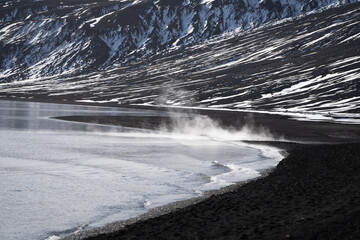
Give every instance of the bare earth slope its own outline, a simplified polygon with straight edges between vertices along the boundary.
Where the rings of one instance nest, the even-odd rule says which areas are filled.
[[[35,100],[78,101],[97,103],[128,104],[153,104],[231,108],[235,109],[298,112],[317,112],[331,115],[360,112],[360,74],[360,2],[329,10],[276,25],[215,39],[202,44],[197,44],[173,49],[136,62],[126,66],[104,71],[95,72],[75,77],[63,77],[41,78],[0,84],[0,96],[6,98],[30,98]]]

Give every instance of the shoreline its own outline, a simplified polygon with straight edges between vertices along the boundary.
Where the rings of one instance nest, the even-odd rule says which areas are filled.
[[[350,191],[340,198],[337,193],[344,190],[340,188],[331,190],[336,184],[340,183],[345,186],[351,184],[355,192],[360,190],[359,182],[360,144],[359,125],[344,125],[337,123],[304,122],[280,116],[257,114],[250,114],[255,128],[259,126],[272,129],[275,125],[276,134],[284,134],[288,137],[293,137],[290,142],[258,141],[248,141],[252,144],[268,145],[282,149],[290,153],[277,166],[259,178],[236,184],[209,194],[203,197],[170,204],[159,208],[133,219],[110,224],[103,228],[86,231],[79,234],[66,237],[65,240],[78,239],[195,239],[317,239],[355,239],[360,235],[360,215],[359,196]],[[257,196],[246,203],[258,202],[257,206],[251,206],[255,209],[262,209],[256,217],[275,218],[268,223],[275,225],[268,227],[255,221],[246,215],[241,215],[241,211],[251,214],[248,210],[235,209],[226,202],[228,198],[241,192],[241,197],[234,197],[235,203],[240,204],[245,208],[244,199],[248,196]],[[218,112],[204,110],[199,112],[215,119],[228,127],[248,119],[248,115],[241,113],[225,112],[225,116],[220,117]],[[74,119],[61,119],[65,120],[127,126],[124,119],[113,117],[88,117],[82,120],[79,116]],[[300,193],[293,193],[291,184],[286,182],[289,176],[283,172],[286,165],[293,165],[288,169],[296,174],[294,186],[301,185]],[[340,169],[344,166],[349,167],[344,171],[340,171],[328,173],[323,172],[320,179],[314,172],[327,168],[326,161],[330,161],[336,165],[335,169]],[[316,215],[308,217],[303,217],[294,224],[286,213],[297,212],[292,218],[312,212],[326,212],[327,216]],[[281,200],[291,204],[283,208],[280,216],[275,211],[271,214],[265,213],[273,208],[279,208],[277,194],[283,195]],[[229,218],[225,225],[218,221],[209,220],[208,217],[219,214],[220,218]],[[238,226],[238,221],[243,221],[247,228],[235,230]],[[316,192],[328,191],[336,194],[329,194],[324,198]],[[290,136],[294,126],[302,133]],[[335,175],[331,181],[324,178],[323,174]],[[321,164],[316,167],[312,166],[312,162],[320,159]],[[277,184],[284,184],[287,191],[279,190]],[[274,175],[282,179],[273,186]],[[307,166],[311,176],[302,170],[303,165]],[[309,193],[303,194],[306,184],[310,186]],[[349,175],[349,168],[355,167],[355,174]],[[139,124],[139,119],[130,119],[133,124]],[[268,194],[273,195],[276,201],[268,200]],[[334,199],[338,199],[336,205],[328,203]],[[302,225],[302,221],[307,222],[307,218],[313,223]],[[150,128],[156,127],[160,124],[156,121]],[[269,193],[269,183],[275,191]],[[346,160],[342,163],[335,156]],[[298,205],[305,205],[298,212]],[[322,201],[329,201],[325,204],[316,204]],[[329,159],[323,160],[323,155],[327,155]],[[348,131],[355,131],[348,136]],[[192,111],[190,113],[197,113],[200,111]],[[201,213],[196,209],[201,207]],[[288,224],[293,224],[289,229]],[[239,118],[233,117],[238,114]],[[248,188],[252,189],[249,194]],[[331,151],[333,155],[327,154]],[[338,205],[342,208],[340,212]]]
[[[290,154],[280,162],[278,166],[265,176],[240,184],[230,186],[229,188],[202,198],[192,199],[170,204],[156,210],[158,214],[150,212],[130,220],[112,223],[104,227],[85,231],[63,238],[64,240],[89,239],[358,239],[360,235],[360,174],[360,144],[352,144],[320,145],[297,145],[289,144]]]
[[[360,124],[352,123],[331,122],[323,121],[305,121],[301,119],[294,119],[289,116],[276,114],[266,113],[227,110],[205,109],[178,108],[151,106],[127,105],[122,105],[109,103],[105,104],[82,103],[69,101],[58,101],[51,99],[22,99],[0,98],[0,100],[8,101],[25,102],[74,105],[94,107],[109,107],[114,108],[151,110],[164,112],[193,114],[197,114],[209,117],[217,122],[226,129],[235,130],[239,130],[245,126],[256,133],[258,127],[263,130],[269,130],[273,137],[280,141],[282,137],[290,142],[307,143],[339,143],[360,142]],[[129,121],[129,118],[124,118],[113,116],[89,116],[59,116],[53,118],[63,120],[120,126],[140,128],[144,127],[143,123],[147,121],[140,118],[134,118]],[[164,119],[155,119],[154,123],[151,123],[154,119],[148,118],[150,124],[155,126],[144,126],[153,129],[161,124]]]
[[[309,144],[303,144],[291,142],[257,141],[243,141],[252,144],[270,145],[286,151],[290,154],[280,161],[277,167],[266,173],[261,177],[211,192],[202,197],[173,203],[154,209],[143,215],[123,221],[112,223],[103,227],[86,230],[74,235],[66,236],[64,240],[78,239],[260,239],[360,239],[360,129],[359,125],[346,125],[326,123],[303,122],[286,118],[282,116],[269,116],[261,114],[251,115],[254,128],[261,126],[273,130],[277,134],[282,134],[292,137],[292,141],[303,142]],[[249,119],[247,114],[221,113],[210,114],[203,110],[200,114],[205,114],[229,127],[236,125],[242,126],[244,121]],[[111,117],[86,116],[87,122],[105,124],[110,118],[112,125],[122,125],[125,119],[111,119]],[[140,119],[131,119],[135,124],[142,125]],[[351,138],[346,138],[349,132]]]
[[[184,209],[203,202],[214,196],[220,196],[224,194],[237,191],[238,188],[251,183],[259,179],[266,178],[277,166],[271,168],[262,170],[260,172],[260,176],[258,177],[239,182],[237,182],[219,189],[207,190],[203,192],[201,196],[191,198],[169,203],[161,206],[149,209],[148,212],[142,214],[128,219],[112,222],[100,227],[98,227],[77,231],[69,235],[59,238],[62,240],[68,240],[97,239],[97,236],[112,234],[113,232],[120,231],[131,225],[137,224],[142,222],[160,217],[164,215],[171,214],[179,210]],[[290,150],[303,145],[300,143],[280,142],[260,141],[240,141],[246,144],[247,147],[258,149],[255,145],[262,146],[266,146],[276,148],[284,158],[288,156]]]
[[[100,235],[107,234],[112,234],[113,232],[125,229],[127,226],[139,223],[140,222],[160,217],[161,216],[166,215],[202,202],[208,199],[213,196],[221,195],[230,192],[234,192],[240,187],[244,185],[252,182],[258,179],[266,177],[274,168],[261,172],[261,176],[256,178],[240,182],[234,183],[228,186],[223,187],[219,189],[205,191],[201,196],[169,203],[161,206],[149,209],[149,211],[145,213],[135,217],[123,220],[112,222],[100,227],[91,228],[60,238],[62,240],[78,240],[91,238],[95,238]]]
[[[76,105],[94,107],[108,107],[115,108],[153,110],[165,112],[174,112],[191,113],[193,112],[198,113],[209,114],[217,112],[226,112],[242,114],[255,114],[273,116],[280,116],[289,120],[299,121],[306,122],[318,122],[339,124],[360,125],[360,114],[354,113],[335,114],[331,117],[323,118],[308,118],[304,115],[312,115],[317,116],[321,115],[324,117],[331,113],[311,112],[291,112],[283,111],[285,112],[277,111],[278,112],[255,109],[245,109],[219,108],[205,107],[187,106],[165,105],[134,104],[122,104],[110,102],[106,102],[102,103],[98,102],[93,102],[66,100],[61,101],[55,99],[39,98],[35,99],[19,98],[14,99],[10,97],[1,97],[0,100],[6,101],[27,102],[42,103],[57,104]],[[356,121],[345,121],[338,120],[342,118],[351,118],[352,115],[356,115]]]

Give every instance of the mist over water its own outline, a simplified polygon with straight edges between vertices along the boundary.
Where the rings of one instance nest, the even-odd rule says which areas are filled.
[[[174,114],[170,114],[172,120],[170,125],[165,123],[161,125],[160,130],[161,131],[173,134],[174,135],[185,135],[191,137],[206,137],[215,140],[221,140],[238,141],[242,140],[253,141],[264,141],[279,140],[283,140],[283,138],[275,137],[272,135],[268,129],[261,127],[256,127],[250,122],[241,128],[240,130],[238,129],[225,128],[218,122],[214,120],[207,116],[201,115],[196,115],[192,114],[185,117],[180,117]]]
[[[33,103],[7,102],[0,100],[0,213],[0,239],[18,240],[23,239],[45,239],[51,236],[63,236],[81,229],[101,226],[107,223],[136,216],[156,207],[169,203],[198,196],[211,189],[217,189],[235,182],[241,181],[260,176],[260,171],[276,166],[281,157],[277,150],[265,147],[261,148],[250,147],[238,140],[265,139],[269,138],[266,134],[253,137],[250,130],[233,131],[222,128],[216,122],[205,117],[192,115],[172,116],[171,125],[161,127],[155,131],[94,124],[68,122],[52,119],[48,117],[76,115],[145,116],[163,116],[162,112],[124,109]]]
[[[250,113],[247,118],[247,123],[239,128],[234,128],[224,127],[222,124],[208,116],[199,114],[196,109],[187,109],[188,112],[184,112],[180,113],[174,112],[169,108],[167,112],[171,122],[163,122],[158,129],[159,131],[168,133],[174,136],[201,137],[206,137],[215,140],[220,140],[239,141],[243,140],[252,141],[262,141],[285,140],[282,136],[275,136],[271,134],[270,130],[262,126],[255,126],[252,115]],[[179,104],[184,105],[191,105],[196,102],[193,98],[194,93],[186,89],[167,86],[162,92],[155,103],[163,107],[169,105],[175,105]]]

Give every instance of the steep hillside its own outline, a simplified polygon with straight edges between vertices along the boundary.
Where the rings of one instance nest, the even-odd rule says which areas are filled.
[[[228,0],[135,0],[131,1],[97,0],[21,0],[17,1],[1,1],[0,6],[0,82],[5,82],[50,76],[64,75],[71,76],[92,72],[98,70],[110,69],[156,53],[173,46],[183,46],[190,43],[197,43],[226,32],[241,31],[290,17],[294,17],[325,7],[337,6],[357,0],[350,0]]]
[[[11,98],[44,99],[51,100],[92,102],[108,104],[143,104],[177,106],[190,106],[233,109],[274,111],[292,113],[318,113],[335,118],[344,117],[344,113],[353,118],[360,115],[348,115],[352,113],[360,113],[360,2],[347,6],[333,9],[275,25],[241,33],[237,35],[226,36],[185,48],[176,48],[131,64],[111,70],[95,72],[74,77],[51,77],[0,84],[0,96]]]

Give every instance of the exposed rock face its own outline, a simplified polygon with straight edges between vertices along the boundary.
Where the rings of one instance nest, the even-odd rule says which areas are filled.
[[[159,52],[170,47],[179,46],[203,41],[222,33],[248,29],[286,18],[297,16],[322,7],[334,6],[357,1],[355,0],[342,1],[334,0],[265,0],[261,1],[251,0],[150,0],[121,1],[93,0],[42,0],[38,1],[24,0],[17,1],[3,1],[0,5],[0,82],[4,82],[64,74],[70,76],[87,73],[97,70],[112,68]]]

